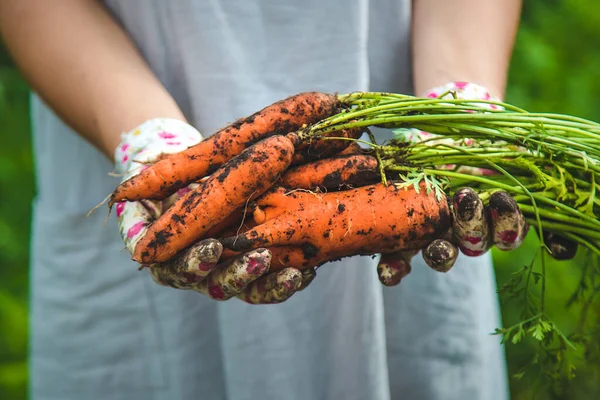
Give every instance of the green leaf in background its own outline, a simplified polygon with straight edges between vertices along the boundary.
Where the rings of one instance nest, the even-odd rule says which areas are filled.
[[[0,148],[0,399],[20,400],[26,398],[27,379],[28,375],[26,358],[28,331],[27,312],[29,243],[30,229],[30,206],[34,193],[33,167],[30,136],[28,87],[9,61],[4,51],[0,46],[0,121],[2,144]]]
[[[27,348],[27,308],[25,302],[4,290],[0,289],[0,331],[2,334],[0,337],[0,399],[15,399],[24,398],[27,381],[27,372],[25,355]]]

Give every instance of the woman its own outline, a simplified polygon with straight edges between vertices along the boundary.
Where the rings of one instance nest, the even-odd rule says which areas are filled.
[[[193,292],[161,287],[140,274],[123,246],[114,217],[103,227],[104,215],[98,212],[86,219],[85,213],[120,182],[109,175],[124,132],[131,133],[146,121],[163,118],[186,121],[206,135],[231,121],[295,93],[310,90],[329,92],[376,90],[421,94],[448,81],[469,81],[486,87],[492,95],[502,97],[521,1],[435,0],[370,0],[172,1],[17,0],[1,2],[0,25],[8,47],[35,91],[32,108],[37,172],[38,194],[35,202],[31,292],[31,399],[257,399],[506,399],[507,391],[504,357],[498,338],[489,334],[500,323],[490,254],[475,258],[461,257],[449,274],[437,274],[416,257],[406,283],[394,289],[384,289],[374,272],[377,260],[357,257],[323,267],[309,288],[276,307],[252,306],[240,301],[217,302]]]

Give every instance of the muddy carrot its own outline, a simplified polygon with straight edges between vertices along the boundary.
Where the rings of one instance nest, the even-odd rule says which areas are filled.
[[[363,133],[363,128],[353,128],[351,129],[345,129],[328,133],[312,138],[305,142],[300,143],[297,147],[292,161],[292,165],[298,165],[317,160],[323,159],[337,154],[343,151],[356,142],[348,139],[358,139]],[[342,138],[340,139],[331,139],[333,138]]]
[[[145,236],[137,243],[133,256],[134,261],[144,264],[166,261],[194,242],[202,238],[210,230],[227,219],[232,213],[269,189],[290,164],[294,149],[292,141],[283,136],[272,136],[250,147],[221,167],[219,171],[200,183],[197,188],[184,195],[149,227]]]
[[[374,183],[381,179],[378,169],[377,159],[369,155],[350,155],[332,157],[291,168],[282,176],[281,185],[290,188],[333,190],[345,187],[356,187]]]
[[[362,148],[358,142],[354,141],[349,144],[344,150],[340,151],[337,155],[344,155],[359,154],[363,154],[367,153],[367,150]]]
[[[359,254],[373,254],[422,248],[435,239],[443,235],[449,228],[451,219],[448,205],[445,199],[439,201],[433,192],[429,193],[423,188],[417,192],[413,187],[399,187],[393,184],[387,186],[376,184],[345,191],[321,194],[294,192],[287,195],[291,200],[281,197],[272,196],[269,207],[263,206],[267,216],[265,222],[237,236],[221,239],[221,243],[230,250],[239,251],[255,248],[285,246],[301,246],[307,255],[320,253],[327,259]],[[269,208],[286,210],[282,212],[269,211]]]

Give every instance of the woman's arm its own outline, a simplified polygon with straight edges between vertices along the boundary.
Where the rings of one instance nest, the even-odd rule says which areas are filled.
[[[502,98],[505,91],[508,69],[520,16],[521,0],[413,0],[413,74],[416,95],[422,95],[425,91],[452,81],[463,81],[475,83],[486,87],[492,95]]]
[[[96,0],[1,0],[0,5],[0,32],[16,63],[33,88],[63,120],[112,160],[122,132],[128,131],[148,119],[158,117],[185,119],[177,104],[149,69],[132,42],[101,5]]]

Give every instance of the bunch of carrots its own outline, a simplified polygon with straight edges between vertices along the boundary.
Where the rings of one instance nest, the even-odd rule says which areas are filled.
[[[541,237],[557,236],[570,243],[581,245],[600,255],[600,225],[595,173],[600,171],[600,124],[564,115],[530,113],[502,102],[421,98],[390,93],[360,92],[342,95],[309,92],[299,94],[273,104],[254,114],[230,124],[205,140],[179,153],[168,155],[118,187],[111,196],[110,203],[148,199],[159,200],[194,182],[198,185],[182,197],[149,227],[147,234],[137,244],[132,258],[143,265],[167,261],[194,243],[206,237],[218,237],[224,246],[223,261],[249,249],[268,248],[273,252],[271,270],[287,267],[308,268],[348,256],[416,250],[445,235],[451,226],[451,206],[446,199],[464,186],[474,187],[485,201],[496,191],[503,190],[513,195],[527,219]],[[417,143],[405,141],[400,135],[388,143],[378,144],[370,132],[371,127],[390,129],[413,128],[436,134],[434,138]],[[491,169],[495,175],[474,176],[461,171],[464,166]],[[490,103],[498,106],[494,110],[483,106]],[[359,139],[366,133],[370,141]]]
[[[462,100],[444,93],[438,98],[419,98],[400,94],[363,92],[338,95],[310,92],[289,97],[225,127],[207,139],[179,153],[169,155],[122,184],[111,195],[109,206],[119,201],[162,200],[191,183],[194,187],[148,227],[147,233],[136,245],[132,259],[144,265],[166,262],[203,238],[219,238],[224,250],[220,261],[226,261],[250,249],[267,248],[272,252],[271,271],[287,267],[310,268],[345,257],[422,249],[447,235],[452,223],[452,197],[466,187],[474,189],[486,205],[498,191],[509,192],[540,239],[541,270],[532,278],[533,266],[522,268],[522,273],[505,285],[511,297],[524,299],[522,321],[512,327],[496,330],[514,344],[527,334],[541,342],[541,353],[553,372],[564,364],[566,349],[575,349],[573,338],[562,333],[545,312],[546,253],[571,258],[579,247],[600,260],[600,204],[596,174],[600,174],[600,123],[565,115],[529,112],[505,103],[488,100]],[[374,127],[397,131],[396,139],[378,144],[370,129]],[[408,128],[432,133],[432,138],[415,143],[403,136]],[[533,307],[528,285],[541,277],[540,305]],[[578,297],[586,293],[586,275],[596,270],[584,266]],[[482,169],[491,173],[475,175],[470,171]],[[584,309],[590,304],[596,291],[592,291]]]

